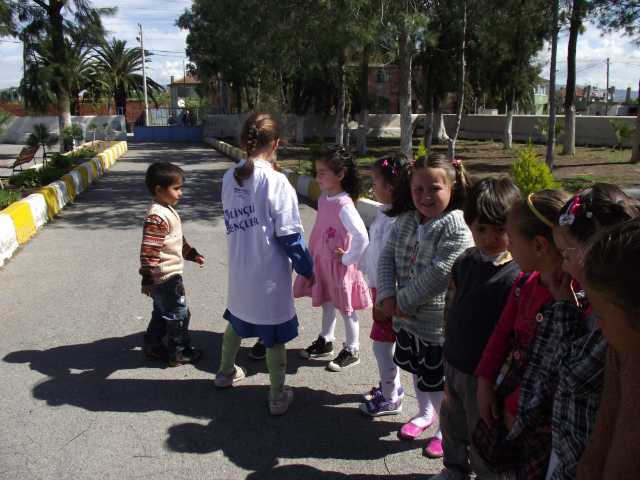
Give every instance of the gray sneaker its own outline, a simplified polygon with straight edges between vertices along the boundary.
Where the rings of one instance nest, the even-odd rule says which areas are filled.
[[[328,364],[327,368],[333,371],[338,372],[355,366],[360,363],[359,352],[358,350],[353,351],[353,352],[345,348],[344,348],[334,360]]]
[[[284,385],[283,391],[276,399],[272,399],[269,392],[268,397],[270,412],[273,415],[281,415],[285,413],[291,404],[293,400],[293,394],[290,387]]]
[[[219,370],[214,381],[214,385],[221,388],[230,386],[234,383],[243,379],[246,375],[246,370],[242,367],[234,365],[234,370],[230,373],[224,373]]]

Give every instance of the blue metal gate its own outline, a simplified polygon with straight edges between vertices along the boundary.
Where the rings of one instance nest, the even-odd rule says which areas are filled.
[[[191,141],[203,141],[203,125],[189,126],[151,126],[147,127],[134,125],[133,129],[134,137],[134,142],[168,142]]]

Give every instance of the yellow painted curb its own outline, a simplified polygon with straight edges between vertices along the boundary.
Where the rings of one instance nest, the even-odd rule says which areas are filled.
[[[102,154],[100,154],[95,158],[99,158],[99,159],[101,163],[103,173],[108,167],[109,166],[107,162]]]
[[[67,193],[69,198],[69,202],[72,203],[76,195],[75,185],[73,177],[70,175],[66,174],[61,177],[60,180],[63,181],[67,188]]]
[[[78,170],[81,175],[83,183],[83,189],[87,188],[89,184],[88,173],[86,168],[82,167],[77,167],[72,170]]]
[[[292,186],[297,189],[297,182],[299,178],[299,174],[294,172],[291,172],[288,177],[288,179]]]
[[[94,180],[98,178],[98,174],[97,167],[94,162],[90,161],[86,163],[88,163],[90,164],[92,169],[93,179]]]
[[[309,182],[308,193],[308,198],[309,198],[313,201],[317,201],[321,195],[323,193],[322,192],[317,181],[318,180],[313,179]]]
[[[9,215],[11,216],[15,226],[17,239],[19,244],[25,243],[30,237],[36,233],[35,223],[31,211],[30,205],[25,202],[18,201],[13,203],[3,210],[0,213]]]
[[[56,189],[53,187],[46,186],[35,192],[37,194],[41,194],[44,198],[47,206],[47,210],[49,218],[52,219],[57,214],[60,209],[59,207],[59,203]]]

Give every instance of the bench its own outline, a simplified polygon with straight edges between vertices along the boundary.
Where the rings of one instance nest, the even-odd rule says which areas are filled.
[[[20,153],[15,161],[8,163],[0,164],[0,168],[12,168],[12,175],[15,175],[16,168],[20,167],[21,172],[23,170],[22,165],[30,162],[33,160],[35,165],[36,163],[35,156],[39,149],[39,145],[35,147],[24,147]],[[0,181],[0,185],[2,185],[2,190],[5,186]]]

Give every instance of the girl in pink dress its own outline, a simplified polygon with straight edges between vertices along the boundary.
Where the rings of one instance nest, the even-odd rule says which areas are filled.
[[[323,148],[316,160],[317,180],[321,190],[328,192],[319,197],[316,221],[310,236],[309,249],[314,264],[315,284],[310,288],[303,277],[296,278],[293,295],[297,298],[311,296],[313,306],[322,307],[322,329],[318,339],[300,353],[303,358],[317,358],[332,355],[336,317],[335,309],[339,310],[345,324],[346,340],[340,353],[327,367],[334,371],[341,371],[360,363],[358,338],[359,326],[355,311],[371,308],[372,303],[368,287],[356,265],[364,253],[369,242],[366,228],[354,205],[353,199],[357,199],[362,191],[363,183],[354,160],[347,150],[338,145]]]

